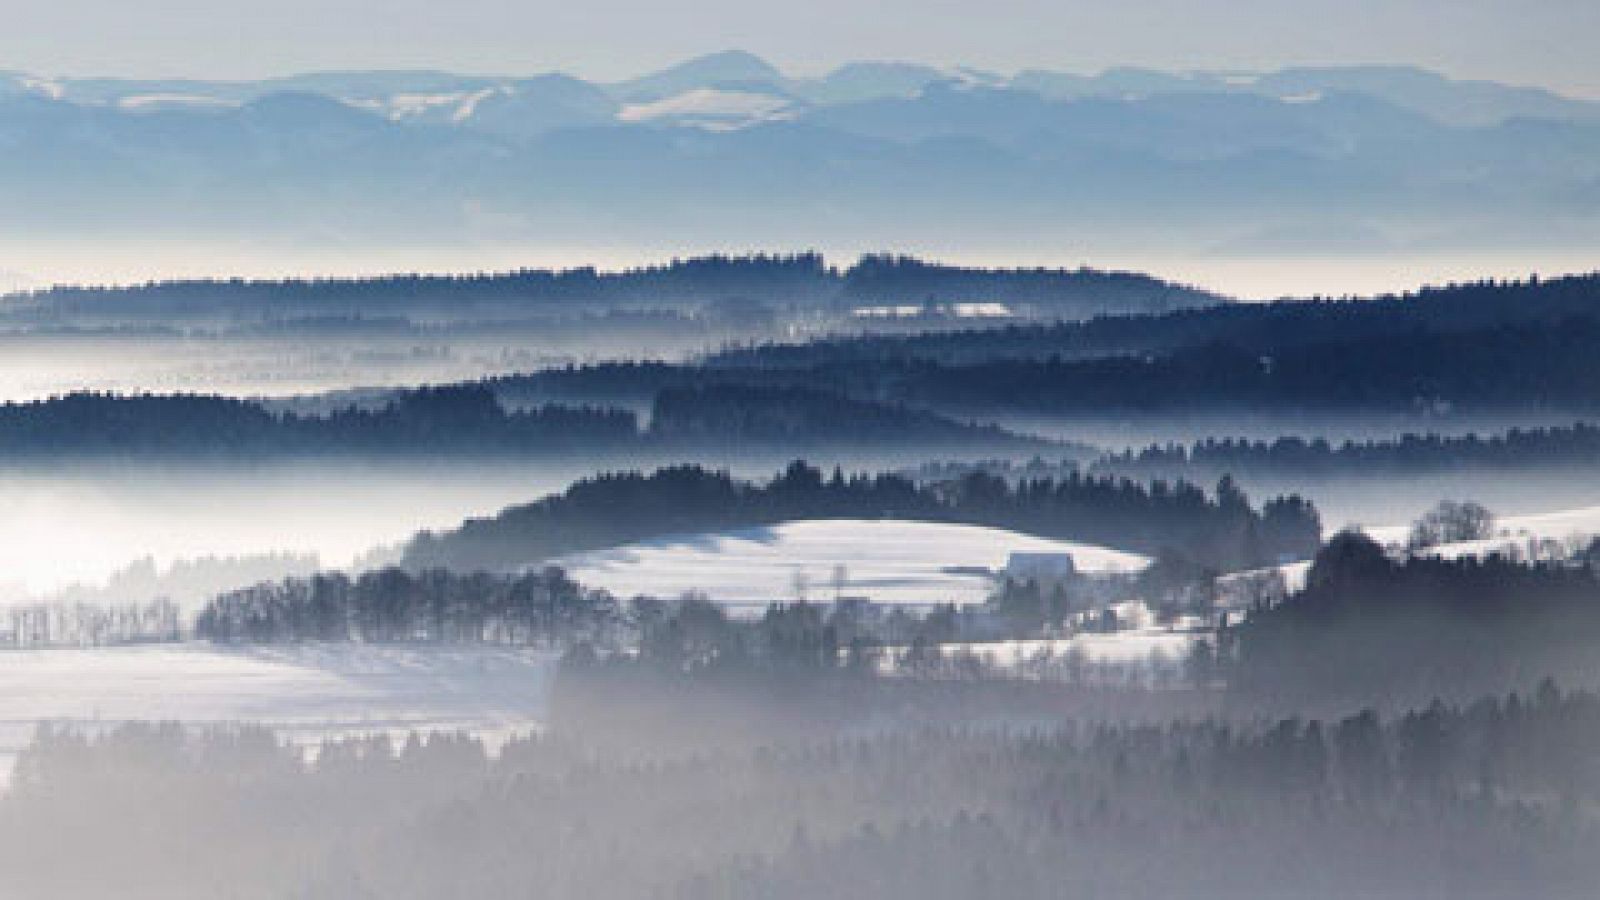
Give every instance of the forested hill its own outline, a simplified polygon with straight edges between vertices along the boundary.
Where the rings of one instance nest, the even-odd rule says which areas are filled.
[[[988,525],[1054,538],[1078,540],[1149,553],[1172,551],[1212,568],[1236,569],[1310,555],[1320,543],[1320,520],[1313,505],[1299,497],[1279,497],[1256,509],[1228,478],[1220,481],[1214,496],[1187,482],[1142,484],[1123,479],[1087,477],[1074,473],[1060,479],[1036,479],[1013,486],[1000,477],[975,472],[950,482],[927,485],[893,474],[846,476],[836,469],[831,476],[797,461],[771,481],[760,485],[696,466],[670,467],[647,475],[636,472],[609,474],[577,482],[565,492],[505,510],[493,518],[469,520],[453,532],[419,534],[405,549],[404,564],[413,569],[514,570],[565,555],[603,549],[653,537],[765,525],[807,518],[892,518]]]
[[[679,454],[714,449],[724,453],[756,452],[788,454],[801,447],[813,452],[932,451],[1006,456],[1085,449],[965,424],[932,413],[801,387],[718,386],[661,391],[648,426],[641,428],[636,413],[607,406],[576,404],[521,404],[508,409],[488,386],[459,385],[394,392],[382,407],[337,409],[324,416],[275,411],[263,403],[210,395],[126,395],[78,393],[38,402],[0,404],[0,464],[34,465],[66,460],[221,461],[317,457],[371,459],[430,457],[461,459],[487,457],[607,459],[622,462],[656,454]]]
[[[1222,304],[1164,312],[1101,315],[1089,321],[958,330],[912,335],[866,335],[796,344],[773,344],[727,350],[708,359],[710,365],[748,367],[798,367],[891,359],[917,359],[953,363],[1009,359],[1084,359],[1107,356],[1164,353],[1205,344],[1225,343],[1256,354],[1278,352],[1304,344],[1351,341],[1421,331],[1456,332],[1502,325],[1557,323],[1570,318],[1600,318],[1600,273],[1541,280],[1488,281],[1432,287],[1410,293],[1358,298],[1315,298],[1256,304]]]
[[[846,313],[857,307],[998,303],[1035,318],[1079,320],[1103,314],[1159,313],[1223,302],[1217,295],[1138,274],[1079,269],[977,269],[953,267],[901,257],[865,256],[846,270],[830,266],[819,253],[789,255],[707,256],[609,273],[589,267],[455,275],[409,274],[367,278],[257,281],[235,279],[161,282],[129,287],[60,287],[12,296],[0,308],[11,320],[73,323],[236,322],[323,317],[402,317],[433,321],[473,321],[594,314],[626,308],[731,315],[765,309]]]
[[[1129,354],[1083,359],[992,358],[951,362],[893,355],[792,366],[719,366],[616,363],[547,371],[493,381],[494,388],[512,402],[638,403],[665,388],[715,384],[812,385],[849,396],[936,410],[948,415],[980,417],[1004,413],[1092,416],[1113,412],[1217,412],[1237,410],[1315,412],[1381,412],[1429,416],[1467,412],[1555,411],[1578,420],[1600,411],[1600,318],[1577,317],[1556,321],[1462,329],[1395,328],[1364,336],[1312,340],[1270,351],[1223,341],[1185,346],[1169,353]]]

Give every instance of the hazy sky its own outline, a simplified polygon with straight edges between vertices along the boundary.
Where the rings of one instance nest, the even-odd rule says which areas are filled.
[[[902,59],[1012,69],[1035,66],[1087,72],[1127,64],[1166,68],[1258,68],[1300,63],[1401,62],[1427,66],[1455,75],[1543,85],[1600,98],[1600,0],[947,0],[580,0],[0,0],[0,66],[49,74],[175,75],[210,77],[251,77],[317,69],[425,67],[514,74],[560,69],[600,79],[634,74],[701,53],[735,47],[753,51],[794,72],[817,72],[849,59]]]

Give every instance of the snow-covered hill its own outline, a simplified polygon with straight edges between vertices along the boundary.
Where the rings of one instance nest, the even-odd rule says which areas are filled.
[[[575,579],[625,597],[643,593],[669,597],[693,590],[705,592],[713,600],[728,604],[764,604],[795,600],[797,575],[806,581],[811,599],[833,599],[836,567],[844,567],[843,595],[865,597],[882,604],[980,603],[985,599],[992,583],[976,569],[1003,569],[1011,553],[1070,553],[1079,572],[1136,572],[1149,562],[1143,557],[1099,546],[1039,538],[995,528],[925,522],[873,520],[810,520],[729,532],[662,538],[562,560]]]

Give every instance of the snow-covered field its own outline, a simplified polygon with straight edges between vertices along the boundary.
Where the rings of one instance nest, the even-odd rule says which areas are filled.
[[[1585,542],[1600,535],[1600,505],[1561,511],[1503,517],[1496,520],[1495,525],[1498,536],[1487,540],[1442,545],[1432,550],[1434,554],[1447,557],[1459,557],[1469,555],[1484,555],[1513,548],[1525,548],[1529,541]],[[1404,543],[1409,533],[1409,526],[1401,525],[1364,529],[1370,536],[1383,543]]]
[[[1486,557],[1497,553],[1512,555],[1537,556],[1537,544],[1554,542],[1570,547],[1586,544],[1600,535],[1600,507],[1584,507],[1570,510],[1503,517],[1495,521],[1496,536],[1488,539],[1444,544],[1428,548],[1426,555],[1443,558]],[[1409,524],[1361,528],[1368,536],[1384,545],[1404,545],[1410,532]],[[1296,591],[1303,588],[1311,565],[1307,560],[1275,567],[1282,576],[1287,590]],[[1263,569],[1227,576],[1221,581],[1225,584],[1262,576],[1271,570]]]
[[[271,726],[290,740],[309,744],[325,737],[383,732],[465,730],[492,740],[536,728],[544,715],[554,656],[545,652],[519,649],[340,644],[236,648],[192,643],[125,647],[0,650],[0,781],[40,721],[88,724],[143,720],[196,723],[249,722]]]
[[[1039,538],[995,528],[924,522],[875,520],[809,520],[728,532],[663,538],[569,558],[561,562],[578,581],[627,597],[643,594],[672,597],[694,589],[724,604],[764,604],[797,600],[797,580],[805,581],[811,599],[833,599],[837,567],[843,567],[843,595],[869,598],[878,604],[971,604],[985,601],[992,581],[971,569],[1003,570],[1011,553],[1069,553],[1079,571],[1096,573],[1137,572],[1149,563],[1147,558],[1098,546]]]

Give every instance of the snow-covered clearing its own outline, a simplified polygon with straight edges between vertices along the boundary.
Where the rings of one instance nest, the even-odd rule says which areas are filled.
[[[1430,550],[1431,554],[1451,558],[1472,555],[1487,555],[1494,552],[1526,547],[1529,541],[1555,541],[1588,540],[1600,534],[1600,505],[1560,511],[1502,517],[1495,521],[1497,536],[1491,539],[1442,545]],[[1404,543],[1411,529],[1406,524],[1365,529],[1367,534],[1382,543]]]
[[[1078,571],[1092,573],[1134,573],[1148,565],[1148,558],[1099,546],[1040,538],[996,528],[927,522],[879,520],[808,520],[734,531],[662,538],[568,558],[560,562],[577,581],[626,597],[644,594],[670,598],[688,591],[703,591],[711,600],[730,605],[760,605],[797,600],[797,581],[805,581],[811,600],[832,599],[836,589],[836,570],[843,566],[842,594],[891,605],[975,604],[986,600],[993,580],[977,570],[1003,570],[1011,553],[1070,553]]]
[[[1538,556],[1539,544],[1555,542],[1568,548],[1587,543],[1600,535],[1600,507],[1585,507],[1569,510],[1503,517],[1495,521],[1496,536],[1488,539],[1443,544],[1425,549],[1423,555],[1447,559],[1489,556],[1495,554]],[[1411,529],[1410,525],[1389,525],[1359,529],[1376,541],[1387,546],[1405,545]],[[1291,592],[1303,589],[1311,565],[1308,560],[1274,567],[1284,580],[1284,587]],[[1273,569],[1262,569],[1225,576],[1220,582],[1225,586],[1265,576]]]
[[[201,643],[91,648],[52,648],[0,651],[0,781],[10,772],[16,752],[26,745],[39,721],[95,725],[140,720],[194,723],[246,722],[270,726],[291,741],[310,744],[326,737],[387,732],[464,730],[492,740],[537,728],[544,715],[554,660],[552,653],[517,648],[334,644],[231,648]]]

